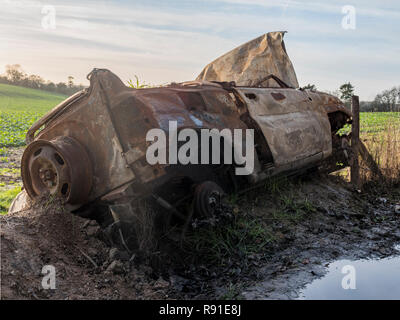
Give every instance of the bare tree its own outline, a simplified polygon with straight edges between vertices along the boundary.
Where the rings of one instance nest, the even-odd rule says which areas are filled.
[[[74,77],[72,76],[68,76],[68,87],[71,88],[74,86],[73,79],[74,81]]]
[[[376,96],[374,102],[379,111],[395,111],[397,105],[400,101],[399,94],[400,96],[400,87],[396,88],[396,87],[391,88],[393,89],[385,90]]]
[[[28,79],[29,85],[30,87],[35,88],[41,88],[45,84],[45,80],[41,77],[37,75],[31,75],[26,79]]]
[[[26,77],[25,73],[22,70],[20,65],[19,64],[16,64],[12,65],[6,65],[6,76],[8,80],[14,83],[18,83],[19,82]]]
[[[68,76],[68,82],[66,83],[61,82],[57,84],[50,81],[45,81],[41,76],[37,75],[29,75],[24,72],[19,64],[15,64],[11,65],[6,65],[6,71],[4,75],[0,75],[0,83],[22,86],[24,87],[37,89],[46,90],[54,92],[58,92],[66,95],[70,95],[76,92],[85,88],[85,86],[81,85],[75,85],[73,76]]]

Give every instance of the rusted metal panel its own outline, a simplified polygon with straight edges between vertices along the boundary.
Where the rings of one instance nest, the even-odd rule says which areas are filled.
[[[329,121],[325,111],[322,106],[311,101],[306,93],[302,91],[293,89],[255,88],[244,88],[240,87],[235,89],[246,103],[250,116],[256,121],[268,143],[270,149],[272,153],[275,166],[277,167],[306,158],[321,153],[326,157],[330,155],[332,150],[331,141],[331,130]]]
[[[351,111],[345,107],[342,101],[338,98],[334,96],[324,92],[316,91],[305,90],[305,91],[313,103],[319,106],[327,112],[325,113],[330,113],[339,112],[344,113],[349,119],[352,115]]]
[[[117,79],[105,79],[103,89],[96,76],[94,76],[91,82],[90,90],[86,96],[78,101],[53,120],[37,135],[36,139],[51,140],[61,136],[66,136],[74,138],[86,149],[93,167],[93,186],[90,193],[89,201],[94,199],[102,195],[126,182],[134,179],[135,175],[126,165],[125,160],[122,155],[123,151],[117,137],[115,130],[111,124],[111,119],[106,107],[105,94],[113,90],[119,93],[121,88],[125,86],[121,83],[118,87],[118,83],[113,85],[109,82],[120,80],[114,76]],[[116,103],[115,98],[110,103]],[[77,166],[80,159],[76,159]]]
[[[165,175],[165,165],[149,165],[145,158],[147,146],[146,135],[149,130],[155,128],[161,128],[168,134],[168,121],[177,121],[178,129],[187,128],[213,128],[222,129],[226,128],[247,129],[246,125],[240,120],[235,103],[229,93],[218,84],[196,83],[192,85],[174,85],[169,87],[153,88],[138,90],[126,87],[117,76],[107,70],[96,70],[90,76],[91,84],[88,92],[55,116],[42,123],[46,123],[45,128],[36,135],[35,140],[40,139],[49,141],[66,136],[77,140],[86,150],[93,168],[93,182],[88,201],[93,201],[132,181],[145,185]],[[75,159],[78,164],[80,159]]]
[[[197,80],[219,81],[235,81],[237,85],[244,86],[255,86],[261,80],[270,74],[277,76],[291,87],[295,88],[299,87],[296,75],[292,64],[287,54],[283,39],[285,32],[270,32],[248,42],[238,47],[218,58],[206,66],[197,78]],[[279,87],[276,82],[271,79],[264,83],[265,86],[272,87]]]

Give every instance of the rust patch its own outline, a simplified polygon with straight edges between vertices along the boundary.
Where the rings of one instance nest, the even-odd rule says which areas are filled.
[[[139,187],[138,194],[142,195],[151,190],[159,183],[166,179],[166,164],[149,165],[145,158],[147,148],[146,133],[152,128],[160,128],[168,132],[168,121],[177,121],[178,130],[185,128],[247,129],[247,127],[238,116],[237,107],[229,92],[216,83],[194,83],[190,86],[177,84],[173,86],[137,90],[126,87],[116,75],[105,69],[95,69],[90,76],[90,86],[86,91],[67,100],[33,126],[28,133],[28,142],[35,143],[38,139],[48,141],[68,137],[75,140],[87,154],[88,159],[78,155],[69,168],[75,171],[66,175],[64,191],[60,189],[61,194],[76,190],[78,194],[85,193],[84,201],[80,196],[73,203],[79,205],[96,200],[126,184],[135,182]],[[52,171],[38,166],[31,168],[29,157],[25,157],[24,167],[28,173],[23,176],[24,185],[29,186],[32,182],[31,173],[38,171],[37,176],[46,176],[44,180],[50,186],[45,188],[45,183],[39,191],[28,193],[32,198],[48,191],[55,192],[55,187],[51,185],[52,180],[56,180],[53,176]],[[88,174],[74,174],[82,161],[89,164],[94,173]],[[78,192],[83,184],[76,179],[72,181],[75,176],[84,180],[86,176],[92,177],[93,183],[82,192]],[[57,165],[57,161],[50,153],[48,158]],[[83,154],[78,147],[73,149],[74,153]],[[73,198],[65,196],[68,203],[72,203]],[[36,134],[34,133],[44,125],[43,129]]]
[[[278,101],[283,100],[286,98],[282,93],[279,93],[271,92],[272,97],[276,100]]]

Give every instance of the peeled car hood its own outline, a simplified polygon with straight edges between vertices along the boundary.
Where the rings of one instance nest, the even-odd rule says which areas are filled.
[[[205,67],[196,80],[219,81],[235,81],[237,86],[254,86],[256,83],[270,74],[273,74],[281,79],[290,86],[295,88],[299,87],[296,75],[292,64],[286,52],[283,39],[285,32],[280,31],[278,32],[270,32],[248,42],[238,47],[218,58]],[[263,83],[264,86],[276,87],[280,86],[274,80],[270,79]]]

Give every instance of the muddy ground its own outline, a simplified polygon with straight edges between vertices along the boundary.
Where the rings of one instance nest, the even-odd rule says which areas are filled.
[[[365,187],[362,193],[355,191],[341,176],[314,174],[299,178],[268,181],[263,187],[252,190],[240,196],[230,195],[215,220],[207,221],[195,221],[184,242],[177,241],[180,230],[162,238],[159,247],[147,252],[128,252],[120,244],[111,242],[109,234],[100,228],[96,221],[87,220],[65,212],[59,203],[45,199],[32,209],[1,217],[1,299],[233,299],[298,299],[300,289],[315,279],[324,275],[328,262],[341,259],[381,258],[398,254],[394,245],[400,242],[399,220],[400,186],[383,188],[377,183]],[[9,148],[7,161],[1,167],[14,169],[10,171],[3,170],[0,180],[8,186],[9,182],[20,183],[18,172],[22,148]],[[42,268],[46,265],[54,265],[56,272],[56,290],[42,288]]]
[[[269,182],[264,187],[250,191],[240,197],[228,197],[216,223],[196,223],[183,243],[174,242],[173,237],[163,238],[163,250],[149,253],[127,252],[121,247],[115,248],[104,231],[93,221],[84,219],[62,211],[61,206],[55,202],[44,201],[33,209],[1,217],[1,299],[293,299],[298,297],[299,291],[306,284],[324,274],[327,263],[338,259],[379,258],[399,254],[394,247],[396,243],[400,243],[400,213],[397,206],[400,201],[400,186],[385,190],[372,185],[361,193],[352,190],[349,184],[338,176],[314,174],[310,176],[290,180]],[[46,265],[54,265],[56,272],[56,289],[42,289],[42,268]]]
[[[262,281],[255,281],[241,292],[242,296],[247,299],[294,299],[299,298],[300,289],[317,278],[322,277],[326,272],[326,268],[330,262],[345,259],[351,260],[366,259],[379,259],[400,254],[396,245],[400,240],[400,212],[398,207],[400,191],[398,187],[391,190],[386,194],[373,189],[360,194],[350,188],[346,183],[333,177],[329,177],[319,180],[312,180],[302,186],[301,192],[308,197],[310,202],[315,205],[316,211],[310,217],[299,222],[285,236],[288,241],[273,254],[268,262],[260,270]]]
[[[10,148],[7,148],[7,157],[0,157],[0,183],[3,184],[5,188],[9,188],[13,187],[17,185],[22,185],[22,179],[20,173],[20,162],[24,149],[23,147],[14,147]]]

